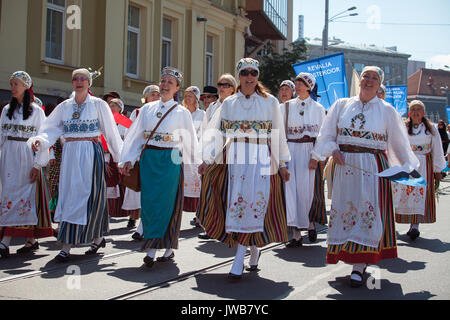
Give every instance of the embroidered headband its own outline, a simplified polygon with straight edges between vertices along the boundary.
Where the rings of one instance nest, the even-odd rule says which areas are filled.
[[[363,70],[361,74],[361,79],[365,73],[369,71],[371,71],[375,72],[378,76],[380,81],[380,86],[384,81],[384,71],[380,68],[376,66],[366,66]]]
[[[32,87],[33,83],[31,78],[28,73],[27,73],[24,71],[15,71],[10,78],[10,80],[13,79],[17,79],[23,82],[27,88],[28,89],[30,89]]]
[[[182,84],[181,83],[183,79],[183,76],[181,72],[175,68],[171,67],[166,67],[162,70],[161,77],[161,78],[168,75],[171,76],[175,77],[177,80],[178,84]]]
[[[188,87],[185,91],[186,92],[190,92],[195,95],[195,96],[198,102],[199,100],[200,102],[200,90],[199,88],[195,86],[190,86],[192,87]]]
[[[253,69],[259,72],[259,61],[256,60],[251,58],[242,58],[237,64],[236,68],[238,73],[242,72],[241,71],[246,69],[249,68]]]
[[[280,88],[284,86],[288,86],[289,87],[294,91],[295,91],[295,84],[290,80],[285,80],[281,83]]]
[[[424,110],[426,113],[426,108],[423,102],[419,100],[414,100],[410,102],[408,109],[409,111],[414,105],[418,105],[421,106]]]
[[[92,74],[88,69],[82,68],[80,69],[74,70],[72,74],[72,78],[77,74],[85,75],[88,78],[89,82],[89,87],[93,86],[92,85],[92,83],[93,77],[92,79]]]
[[[303,73],[299,73],[295,79],[296,80],[303,80],[312,92],[316,83],[316,79],[315,79],[314,75],[313,75],[309,73],[301,72]]]

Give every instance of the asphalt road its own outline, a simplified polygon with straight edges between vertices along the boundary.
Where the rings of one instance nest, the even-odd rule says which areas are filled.
[[[0,260],[0,300],[157,300],[197,301],[248,300],[347,300],[358,299],[367,300],[380,299],[384,300],[401,299],[413,300],[450,299],[450,279],[447,275],[450,268],[450,177],[442,181],[437,212],[438,223],[420,226],[421,237],[412,243],[405,234],[409,226],[397,224],[399,258],[385,261],[368,269],[367,285],[357,289],[350,288],[349,281],[351,266],[341,263],[334,265],[326,265],[326,227],[320,232],[316,243],[310,244],[305,236],[302,248],[288,249],[282,244],[273,244],[264,248],[259,264],[260,272],[252,273],[245,272],[242,281],[235,283],[228,281],[227,277],[236,251],[216,241],[203,241],[196,237],[202,231],[193,227],[189,223],[194,216],[193,212],[184,214],[180,239],[180,249],[175,251],[175,262],[158,263],[150,270],[143,265],[144,253],[140,251],[140,243],[131,239],[132,230],[126,229],[127,218],[111,219],[111,233],[107,236],[107,248],[99,250],[100,254],[93,257],[84,256],[87,247],[71,249],[72,259],[69,264],[59,264],[52,259],[61,249],[54,238],[40,239],[40,249],[33,254],[18,256],[14,252],[23,245],[23,240],[13,242],[10,258]]]

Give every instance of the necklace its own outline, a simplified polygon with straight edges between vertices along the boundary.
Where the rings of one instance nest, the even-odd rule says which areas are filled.
[[[366,122],[365,116],[363,112],[364,112],[364,108],[366,103],[362,103],[362,109],[360,113],[359,113],[351,119],[351,128],[354,129],[355,129],[355,124],[358,119],[360,122],[359,130],[361,130],[363,129]]]
[[[304,106],[305,108],[306,104],[303,100],[299,105],[301,106],[300,109],[301,107],[300,111],[299,112],[300,116],[304,116]],[[303,108],[301,108],[302,106]]]
[[[82,111],[84,110],[85,106],[85,104],[79,105],[77,103],[76,107],[73,108],[74,112],[73,111],[72,118],[73,120],[77,120],[80,119]]]

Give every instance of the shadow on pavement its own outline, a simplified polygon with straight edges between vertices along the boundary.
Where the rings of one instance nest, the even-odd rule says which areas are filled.
[[[287,295],[295,289],[287,283],[289,282],[282,282],[278,283],[268,279],[260,278],[257,273],[248,273],[244,272],[242,279],[236,282],[232,282],[227,278],[228,274],[226,273],[216,274],[210,273],[198,275],[196,277],[197,287],[192,287],[193,290],[216,296],[219,298],[243,300],[272,300],[278,297]]]
[[[337,300],[427,300],[435,296],[437,296],[427,291],[404,294],[401,285],[397,283],[393,283],[388,280],[381,280],[377,286],[376,284],[374,289],[370,289],[366,284],[359,288],[354,288],[350,287],[350,276],[345,277],[339,277],[334,281],[329,281],[330,286],[339,292],[339,294],[331,294],[327,296],[327,298]],[[370,276],[366,275],[364,278],[365,283]]]
[[[438,239],[429,239],[421,237],[417,238],[415,241],[411,241],[407,235],[402,235],[397,238],[403,241],[406,243],[397,243],[398,247],[405,246],[412,247],[412,248],[428,250],[428,251],[436,253],[444,253],[450,251],[450,243],[444,242]]]
[[[122,280],[128,282],[140,283],[145,284],[148,286],[152,286],[163,282],[165,283],[159,287],[167,287],[170,285],[164,282],[180,276],[180,270],[177,266],[176,262],[169,262],[161,263],[156,261],[152,268],[147,268],[142,261],[143,257],[139,257],[136,262],[136,267],[131,267],[114,270],[103,270],[106,271],[110,271],[108,275]]]
[[[302,247],[296,248],[289,248],[283,247],[273,250],[276,256],[281,259],[289,262],[293,262],[302,263],[304,267],[311,267],[313,268],[318,267],[322,267],[326,266],[326,256],[327,248],[316,244],[319,240],[314,244],[309,244],[305,245],[305,242]]]
[[[409,262],[400,258],[395,258],[397,259],[385,260],[381,261],[376,265],[379,267],[393,273],[406,273],[409,271],[416,271],[425,269],[426,265],[426,262],[420,261],[413,261]]]
[[[223,258],[234,258],[234,257],[236,253],[236,249],[232,248],[230,248],[226,245],[216,240],[198,240],[200,241],[198,245],[194,248],[202,252],[213,255],[214,257]]]

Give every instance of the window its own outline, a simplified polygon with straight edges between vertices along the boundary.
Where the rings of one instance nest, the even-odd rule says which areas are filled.
[[[386,74],[390,74],[390,66],[386,66],[385,68],[385,72]]]
[[[163,18],[162,39],[162,68],[169,66],[171,66],[172,60],[171,62],[172,54],[172,21],[166,18]]]
[[[211,86],[213,85],[214,63],[214,39],[211,35],[207,35],[206,48],[206,65],[205,69],[206,71],[205,79],[206,81],[206,85]]]
[[[47,14],[46,37],[46,42],[45,55],[46,59],[52,62],[63,63],[64,61],[64,47],[65,13],[65,7],[66,5],[65,0],[48,0],[47,5]]]
[[[126,71],[127,75],[137,77],[138,75],[139,62],[140,30],[140,8],[130,5],[129,4],[128,16],[127,39],[127,67]]]

